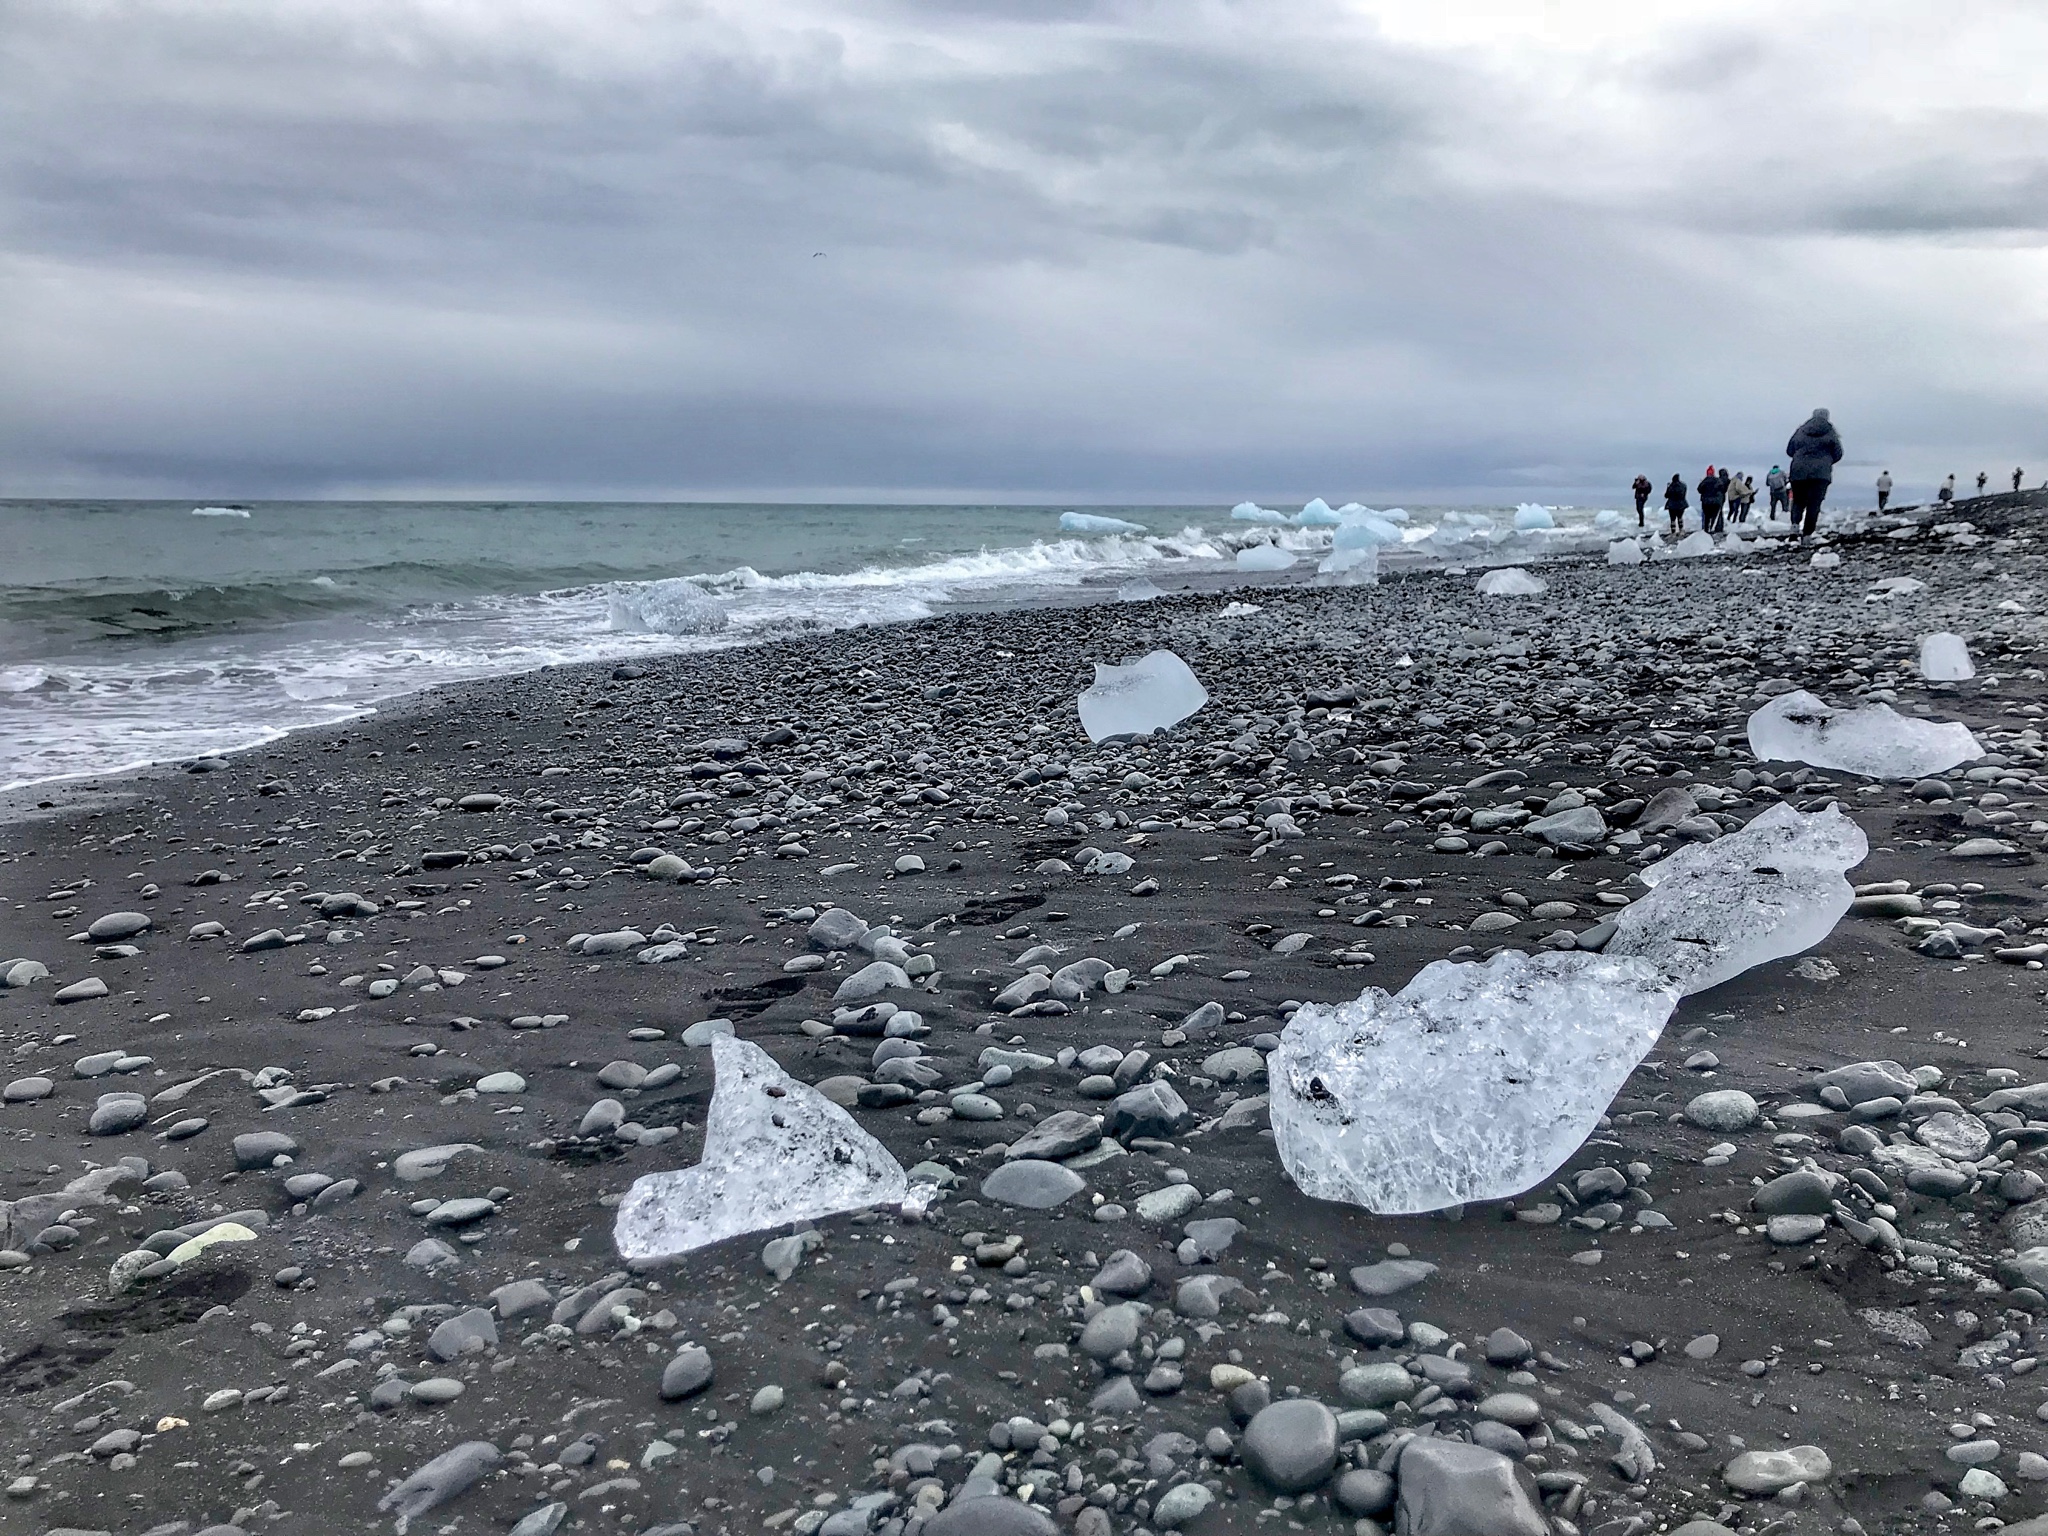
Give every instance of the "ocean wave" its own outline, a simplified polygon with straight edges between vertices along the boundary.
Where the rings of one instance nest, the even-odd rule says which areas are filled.
[[[249,509],[240,507],[208,505],[192,508],[191,516],[222,518],[231,518],[248,519],[253,515]]]

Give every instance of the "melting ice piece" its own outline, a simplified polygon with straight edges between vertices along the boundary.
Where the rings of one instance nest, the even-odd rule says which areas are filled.
[[[1293,554],[1273,544],[1256,544],[1240,550],[1236,558],[1236,569],[1245,572],[1259,572],[1278,571],[1291,568],[1296,562]]]
[[[1604,955],[1641,957],[1653,963],[1688,995],[1708,989],[1766,961],[1799,953],[1824,940],[1849,908],[1854,891],[1844,874],[1867,856],[1868,842],[1861,828],[1835,805],[1804,815],[1782,801],[1751,820],[1744,828],[1707,844],[1690,844],[1639,873],[1652,892],[1619,912]]]
[[[1688,535],[1669,548],[1668,558],[1689,558],[1717,554],[1719,550],[1711,535],[1701,530]]]
[[[1613,566],[1638,565],[1644,563],[1645,559],[1641,545],[1634,539],[1621,539],[1609,544],[1606,553],[1606,563]]]
[[[1555,523],[1551,510],[1541,504],[1525,503],[1519,505],[1514,515],[1513,526],[1518,531],[1555,528]]]
[[[1126,666],[1095,665],[1095,683],[1078,697],[1078,711],[1082,725],[1093,743],[1120,736],[1145,736],[1174,725],[1206,706],[1209,696],[1188,665],[1172,651],[1157,650]]]
[[[906,1199],[909,1186],[904,1170],[888,1150],[841,1109],[814,1089],[788,1076],[762,1048],[728,1034],[712,1038],[715,1085],[707,1116],[703,1157],[695,1167],[637,1178],[619,1206],[613,1238],[621,1257],[637,1265],[669,1258],[739,1235]]]
[[[1967,727],[1958,722],[1938,723],[1900,715],[1882,702],[1840,712],[1802,689],[1775,696],[1748,719],[1748,738],[1752,752],[1761,760],[1799,762],[1874,778],[1912,779],[1938,774],[1983,755],[1983,749]]]
[[[1479,593],[1490,596],[1533,596],[1543,594],[1547,589],[1547,583],[1517,566],[1490,571],[1481,577],[1477,585]]]
[[[1277,511],[1263,508],[1252,502],[1246,501],[1236,505],[1230,514],[1232,519],[1242,521],[1270,525],[1285,524],[1288,520],[1286,515]]]
[[[1306,1005],[1294,1014],[1269,1060],[1270,1116],[1283,1166],[1301,1189],[1312,1197],[1355,1203],[1381,1215],[1417,1213],[1522,1193],[1549,1178],[1580,1146],[1659,1034],[1678,1001],[1677,987],[1648,961],[1582,952],[1523,953],[1509,949],[1484,964],[1437,961],[1423,968],[1398,996],[1370,987],[1354,1003]]]
[[[1142,576],[1135,580],[1120,586],[1118,590],[1119,600],[1126,602],[1139,602],[1152,600],[1165,596],[1164,591],[1148,578]]]
[[[1931,681],[1959,681],[1973,678],[1976,674],[1966,643],[1961,636],[1948,632],[1938,632],[1922,638],[1919,665],[1924,679]]]
[[[640,633],[692,634],[717,632],[725,628],[730,620],[725,606],[688,578],[671,578],[642,583],[622,584],[609,599],[609,625],[612,630]]]
[[[1321,497],[1310,499],[1295,519],[1298,526],[1333,526],[1341,521],[1339,513],[1331,508]]]
[[[1317,565],[1318,572],[1323,575],[1343,575],[1348,584],[1375,584],[1379,577],[1378,547],[1374,545],[1351,547],[1339,545]]]
[[[1145,533],[1144,525],[1113,517],[1074,511],[1062,512],[1059,523],[1062,532],[1116,535]]]

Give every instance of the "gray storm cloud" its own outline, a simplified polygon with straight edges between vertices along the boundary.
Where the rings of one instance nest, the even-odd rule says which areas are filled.
[[[1858,463],[1932,476],[2048,453],[2039,301],[2048,112],[1998,61],[2041,34],[2027,9],[1986,7],[1932,39],[1910,6],[1838,8],[1723,13],[1614,41],[1418,37],[1397,5],[786,4],[438,3],[16,3],[0,33],[0,492],[15,494],[969,495],[1235,499],[1238,495],[1613,496],[1632,473],[1766,462],[1812,403],[1831,404]],[[1964,98],[1938,88],[1930,49],[1990,71]]]

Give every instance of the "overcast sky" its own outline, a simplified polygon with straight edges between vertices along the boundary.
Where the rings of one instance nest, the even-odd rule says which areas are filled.
[[[1134,4],[1039,0],[0,0],[0,494],[234,497],[396,495],[1233,499],[1615,499],[1635,471],[1696,478],[1709,460],[1764,471],[1811,406],[1832,407],[1857,487],[1888,465],[1909,489],[1949,471],[2048,474],[2048,5],[1906,1],[1284,0]]]

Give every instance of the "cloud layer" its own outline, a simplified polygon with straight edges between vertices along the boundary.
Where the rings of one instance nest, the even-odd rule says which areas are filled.
[[[1614,497],[1638,467],[1658,476],[1725,460],[1764,469],[1809,406],[1832,406],[1857,476],[1883,462],[1907,482],[2025,462],[2047,476],[2048,96],[2028,61],[2048,55],[2048,19],[2026,2],[1939,13],[1901,0],[1837,4],[1512,5],[802,0],[17,0],[0,43],[0,492],[15,494],[1084,497],[1117,499]]]

